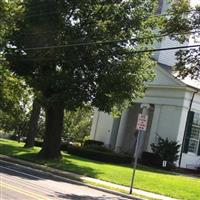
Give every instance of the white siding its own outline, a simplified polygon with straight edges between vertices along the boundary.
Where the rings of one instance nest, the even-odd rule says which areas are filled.
[[[156,136],[158,135],[163,138],[168,138],[171,140],[172,140],[176,141],[180,130],[180,121],[182,113],[182,107],[165,105],[161,105],[157,107],[156,108],[154,115],[155,115],[153,121],[151,135],[149,142],[148,148],[149,152],[151,149],[150,144],[154,142],[155,142]]]
[[[96,110],[93,120],[91,132],[91,135],[92,139],[104,142],[105,146],[109,146],[113,122],[113,118],[106,113],[102,112],[99,112]]]
[[[183,153],[181,165],[182,168],[185,168],[194,169],[198,166],[200,166],[200,156],[195,155],[197,154],[190,153],[186,153],[188,154]]]

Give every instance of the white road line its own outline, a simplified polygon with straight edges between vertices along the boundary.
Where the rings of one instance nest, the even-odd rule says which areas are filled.
[[[14,166],[18,166],[23,168],[25,169],[29,169],[31,171],[41,173],[52,176],[53,177],[63,181],[63,183],[74,184],[78,184],[80,186],[86,187],[91,189],[95,191],[96,190],[106,194],[117,195],[122,195],[122,198],[128,199],[127,198],[133,199],[135,197],[127,197],[127,195],[126,194],[122,194],[119,192],[114,192],[114,193],[109,191],[109,189],[101,188],[103,187],[93,186],[92,185],[85,183],[83,183],[79,181],[57,175],[56,175],[51,172],[46,172],[38,169],[34,169],[30,167],[24,166],[19,164],[15,164],[11,162],[5,161],[0,159],[0,162],[5,163],[7,163]],[[13,171],[14,172],[38,179],[42,180],[45,178],[41,178],[38,176],[33,175],[9,168],[2,166],[0,166],[0,168],[2,168]],[[49,178],[50,181],[54,181],[52,180]]]
[[[41,173],[52,176],[52,177],[57,178],[68,183],[74,184],[78,184],[83,186],[92,187],[89,184],[83,183],[79,181],[70,179],[71,178],[64,177],[57,175],[54,174],[50,172],[46,172],[41,170],[30,168],[32,167],[29,167],[17,164],[13,164],[13,163],[2,160],[0,160],[0,162],[8,163],[8,164],[21,167],[25,169],[31,170],[36,172]],[[37,178],[42,179],[44,179],[37,176],[33,175],[32,175],[18,171],[10,168],[5,168],[7,167],[0,166],[1,167],[12,171],[26,175],[32,177],[30,176]],[[51,180],[50,178],[49,180]]]
[[[8,175],[3,174],[2,176],[1,174],[2,182],[10,182],[14,183],[23,187],[26,186],[28,188],[39,190],[43,192],[46,192],[47,193],[51,191],[52,192],[53,192],[55,191],[49,188],[41,187],[41,185],[38,185],[38,182],[34,183],[33,183],[28,180],[25,183],[25,180],[22,180],[22,179],[15,176],[13,177],[11,177]]]
[[[44,180],[42,178],[37,176],[28,174],[29,173],[20,172],[20,171],[9,168],[8,167],[0,166],[0,168],[6,169],[17,173],[25,175],[30,177],[35,178],[42,180]]]

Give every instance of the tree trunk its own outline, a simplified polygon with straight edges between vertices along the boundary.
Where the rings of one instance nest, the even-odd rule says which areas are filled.
[[[28,128],[26,141],[24,147],[26,148],[30,148],[34,146],[35,139],[37,132],[38,124],[40,113],[41,107],[40,103],[36,97],[33,102],[32,110],[29,122]]]
[[[51,105],[46,108],[46,113],[45,132],[44,141],[42,149],[39,153],[39,157],[43,159],[60,159],[61,157],[60,149],[61,141],[61,136],[63,129],[63,123],[64,111],[64,107],[62,103],[52,103]]]

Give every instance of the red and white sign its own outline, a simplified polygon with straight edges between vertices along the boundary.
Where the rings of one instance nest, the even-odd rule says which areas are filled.
[[[147,127],[148,119],[148,115],[145,115],[140,113],[139,115],[138,113],[138,117],[136,129],[142,131],[146,131]]]

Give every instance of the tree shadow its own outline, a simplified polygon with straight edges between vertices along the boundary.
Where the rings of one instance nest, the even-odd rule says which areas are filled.
[[[37,164],[43,165],[47,167],[51,167],[56,169],[61,170],[78,174],[86,176],[94,177],[94,178],[98,176],[100,173],[100,172],[90,167],[82,166],[80,166],[77,164],[72,163],[70,160],[68,160],[66,156],[63,159],[59,160],[46,160],[38,158],[38,154],[34,153],[26,153],[28,154],[18,155],[17,158],[28,161],[33,162]]]
[[[1,163],[0,168],[2,175],[2,183],[4,183],[4,179],[7,180],[13,180],[8,177],[4,175],[8,175],[13,176],[14,184],[19,183],[19,185],[24,184],[28,186],[28,187],[33,186],[34,189],[39,189],[39,191],[37,192],[43,191],[47,191],[47,189],[49,193],[45,194],[53,198],[56,196],[56,199],[87,200],[126,200],[131,198],[125,198],[124,195],[119,193],[116,197],[111,197],[115,195],[108,194],[110,193],[105,193],[100,189],[94,189],[93,187],[87,186],[86,186],[80,182],[75,182],[71,180],[64,180],[61,178],[52,176],[48,174],[41,172],[34,172],[34,170],[24,168],[23,166],[15,165],[11,169],[11,164],[5,163],[5,167],[6,168],[2,168],[4,164]],[[70,186],[71,187],[65,190],[70,192],[70,194],[64,192],[60,192],[56,191],[53,187],[49,189],[48,180],[55,181],[55,184],[59,182],[64,185],[60,185],[61,188],[65,187],[70,184]],[[75,193],[75,194],[71,193],[70,188],[73,188],[72,191],[76,188],[77,191],[82,190],[85,188],[83,187],[87,187],[86,194],[79,195]],[[26,184],[26,180],[38,181],[41,180],[47,180],[47,185],[46,185],[42,182],[37,184],[34,182],[27,182]],[[95,196],[96,197],[93,196],[97,190],[103,193]],[[21,170],[21,173],[16,172]],[[20,178],[19,180],[15,178]],[[90,192],[87,194],[88,190]]]
[[[90,167],[86,166],[80,166],[77,164],[72,163],[69,158],[72,158],[69,154],[64,153],[63,159],[59,161],[51,160],[45,160],[39,159],[36,151],[35,149],[33,154],[33,149],[26,149],[22,147],[18,147],[5,144],[4,145],[3,143],[2,148],[0,144],[0,153],[3,154],[17,158],[28,161],[43,165],[54,168],[74,173],[78,173],[78,174],[95,178],[97,178],[99,174],[101,174],[102,173]],[[181,175],[170,171],[164,171],[166,170],[154,168],[142,165],[138,165],[137,169],[146,172],[150,172],[159,174],[176,176]],[[103,162],[93,160],[89,160],[89,159],[73,155],[73,160],[74,159],[76,159],[80,161],[91,162],[97,164],[108,164]],[[122,166],[122,167],[131,169],[133,165],[114,164],[108,163],[114,166]]]
[[[68,172],[77,173],[81,175],[89,176],[94,178],[98,176],[101,172],[98,171],[88,166],[80,166],[77,164],[75,164],[68,159],[72,158],[68,155],[66,154],[64,154],[63,159],[59,160],[47,160],[41,159],[38,157],[38,153],[37,150],[33,149],[27,149],[22,147],[18,147],[7,144],[2,144],[4,145],[0,145],[0,154],[8,155],[9,156],[19,159],[27,161],[34,163],[43,165],[61,170],[68,171]],[[84,159],[80,158],[76,158],[80,160],[80,161],[84,161]]]

